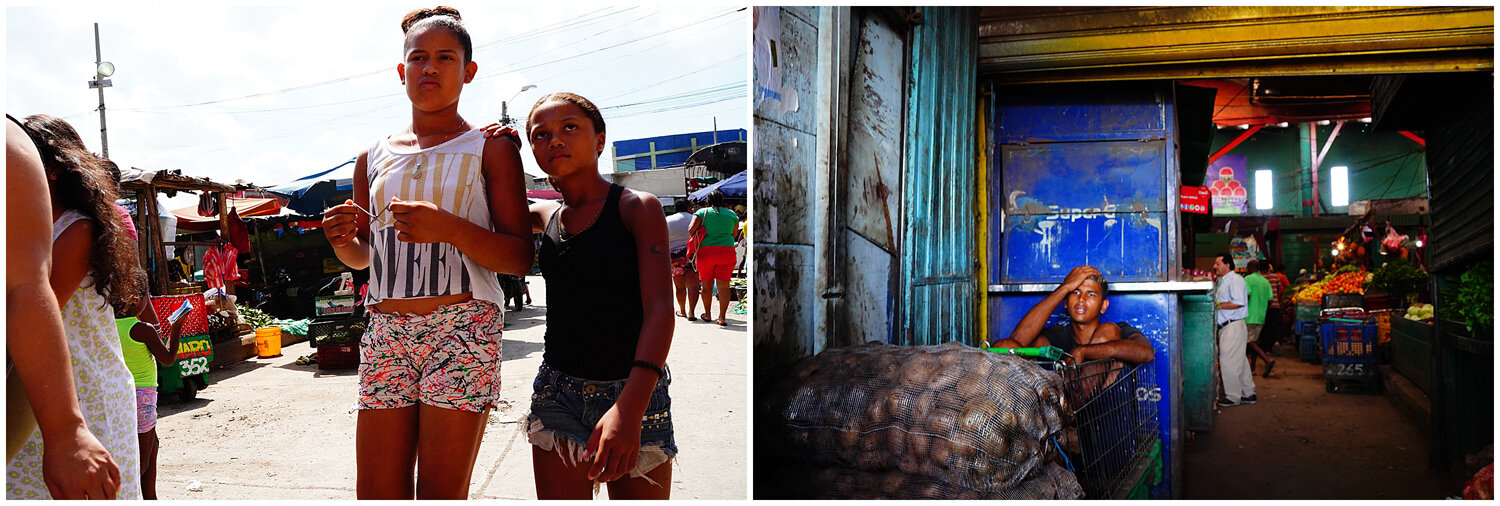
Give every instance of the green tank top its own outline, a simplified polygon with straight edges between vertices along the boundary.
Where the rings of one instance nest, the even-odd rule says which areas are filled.
[[[157,364],[155,358],[144,343],[136,341],[130,337],[130,330],[140,321],[134,317],[116,320],[124,361],[134,377],[135,387],[158,387]]]

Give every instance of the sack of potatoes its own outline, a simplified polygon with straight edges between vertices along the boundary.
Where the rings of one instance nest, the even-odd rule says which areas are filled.
[[[815,466],[858,470],[862,475],[882,476],[872,496],[893,497],[880,491],[900,487],[950,492],[957,495],[988,497],[1015,488],[1042,468],[1051,446],[1043,443],[1070,423],[1070,410],[1065,404],[1061,378],[1018,356],[996,354],[957,343],[932,346],[901,346],[871,343],[860,346],[831,349],[800,361],[771,392],[768,407],[788,447],[785,452]],[[873,483],[873,478],[851,479],[851,483]],[[913,493],[902,497],[929,497]]]

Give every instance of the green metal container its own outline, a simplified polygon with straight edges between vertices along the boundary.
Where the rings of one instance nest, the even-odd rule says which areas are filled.
[[[177,359],[173,365],[158,368],[158,391],[160,396],[175,394],[184,402],[194,400],[198,391],[208,386],[208,373],[213,355],[212,340],[208,334],[198,334],[191,336],[182,336],[179,345]]]
[[[1391,350],[1391,363],[1394,369],[1405,377],[1426,394],[1431,395],[1432,377],[1432,344],[1434,328],[1433,324],[1410,320],[1394,315],[1391,320],[1390,340]]]
[[[1218,378],[1214,372],[1217,359],[1216,340],[1214,320],[1214,302],[1212,296],[1207,294],[1181,295],[1182,320],[1182,365],[1183,385],[1182,396],[1187,430],[1201,432],[1212,431]]]

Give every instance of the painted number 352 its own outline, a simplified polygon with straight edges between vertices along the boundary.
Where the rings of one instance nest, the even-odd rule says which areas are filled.
[[[1135,396],[1138,401],[1149,402],[1159,402],[1161,399],[1160,387],[1147,388],[1145,387],[1140,387],[1136,389]]]
[[[181,375],[185,377],[208,373],[208,357],[199,357],[182,361],[181,366]]]

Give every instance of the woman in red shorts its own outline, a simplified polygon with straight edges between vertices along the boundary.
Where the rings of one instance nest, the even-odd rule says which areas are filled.
[[[697,253],[696,267],[702,282],[701,299],[705,311],[710,311],[711,292],[717,287],[719,304],[718,324],[722,326],[728,325],[725,319],[731,294],[730,279],[736,260],[735,244],[738,239],[738,215],[731,209],[724,207],[724,193],[715,190],[706,198],[707,206],[697,211],[689,230],[690,234],[696,234],[700,228],[705,229],[705,235]],[[710,314],[706,312],[700,317],[704,320],[710,320]]]

